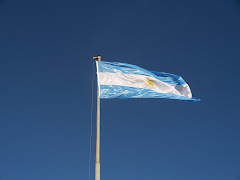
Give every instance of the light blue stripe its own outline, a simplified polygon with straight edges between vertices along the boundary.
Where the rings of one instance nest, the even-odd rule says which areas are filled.
[[[159,77],[158,78],[158,79],[166,83],[176,85],[182,85],[186,84],[186,83],[181,76],[178,76],[173,74],[162,72],[150,71]]]
[[[143,75],[154,78],[166,83],[176,85],[182,85],[186,84],[182,77],[172,74],[162,72],[150,71],[144,69],[134,65],[124,63],[112,62],[99,61],[98,64],[98,72],[110,73],[114,73],[133,74]]]
[[[200,99],[196,98],[189,98],[182,96],[172,94],[158,93],[152,90],[139,88],[129,87],[125,86],[111,85],[112,86],[104,85],[100,85],[100,98],[102,99],[119,98],[123,99],[132,98],[163,98],[174,99],[183,100],[196,101],[200,101]]]

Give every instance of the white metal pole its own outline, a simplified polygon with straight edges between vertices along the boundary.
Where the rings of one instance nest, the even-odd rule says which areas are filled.
[[[95,180],[100,180],[100,104],[99,91],[99,87],[97,90],[97,112],[96,129],[96,155],[95,172]],[[99,57],[93,57],[93,59],[98,59],[98,61],[101,61],[101,56],[97,56]]]

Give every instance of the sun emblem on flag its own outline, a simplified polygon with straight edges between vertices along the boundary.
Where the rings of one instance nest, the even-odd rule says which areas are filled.
[[[148,78],[145,78],[145,83],[151,88],[153,88],[155,86],[154,81]]]

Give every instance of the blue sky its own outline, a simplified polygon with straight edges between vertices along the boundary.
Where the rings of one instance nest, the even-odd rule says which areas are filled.
[[[101,100],[101,177],[105,180],[121,180],[126,179],[155,180],[240,180],[240,147],[239,96],[240,22],[240,3],[236,0],[210,0],[195,1],[185,0],[113,1],[45,0],[41,1],[23,0],[0,0],[0,149],[0,180],[55,180],[81,180],[88,179],[88,166],[91,105],[92,57],[101,54],[103,61],[122,62],[137,65],[149,70],[167,72],[182,76],[192,89],[193,96],[201,98],[201,102],[192,102],[164,99],[126,99]],[[91,179],[94,180],[95,137],[92,149]],[[96,103],[94,98],[93,138],[95,136],[95,119]],[[94,89],[96,93],[96,80]]]

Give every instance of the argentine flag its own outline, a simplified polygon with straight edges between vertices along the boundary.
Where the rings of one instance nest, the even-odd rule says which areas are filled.
[[[196,101],[200,100],[197,98],[192,98],[192,94],[188,84],[184,81],[182,77],[175,75],[167,73],[162,72],[148,71],[144,69],[137,66],[124,63],[112,62],[96,61],[97,67],[97,74],[99,93],[99,99],[118,98],[165,98],[174,99]]]

